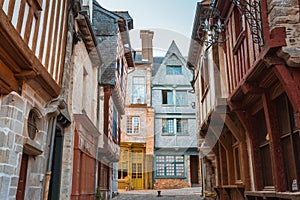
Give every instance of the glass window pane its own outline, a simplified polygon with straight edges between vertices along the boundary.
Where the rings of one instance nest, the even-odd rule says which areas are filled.
[[[188,104],[187,97],[187,92],[185,91],[176,91],[176,105],[186,105]]]
[[[182,133],[187,134],[188,132],[188,120],[186,119],[177,119],[176,122],[177,129],[177,133]]]
[[[127,119],[127,134],[138,134],[140,130],[140,118],[138,117],[128,116]]]
[[[163,119],[163,120],[162,124],[163,122],[162,132],[168,134],[174,134],[174,119]]]
[[[173,92],[170,90],[162,90],[162,104],[168,104],[172,105],[174,104],[173,101]]]
[[[145,104],[146,102],[146,97],[145,99],[146,93],[145,78],[143,77],[133,77],[132,95],[132,103],[135,104]]]
[[[166,69],[166,74],[169,75],[182,75],[182,67],[180,66],[167,66]]]

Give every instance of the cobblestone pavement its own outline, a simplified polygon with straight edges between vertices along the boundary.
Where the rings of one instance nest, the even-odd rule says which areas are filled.
[[[153,200],[151,199],[158,200],[204,200],[201,196],[201,188],[197,187],[195,188],[174,189],[166,190],[161,190],[161,197],[156,196],[158,195],[157,190],[139,190],[125,191],[123,190],[119,191],[119,195],[118,195],[112,199],[115,200]]]

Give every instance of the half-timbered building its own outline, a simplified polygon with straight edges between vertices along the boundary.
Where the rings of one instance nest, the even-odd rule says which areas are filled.
[[[199,114],[198,123],[198,132],[204,139],[199,144],[201,151],[212,149],[214,156],[210,158],[214,163],[214,172],[216,182],[213,186],[220,199],[247,199],[251,200],[270,199],[299,199],[299,168],[300,158],[298,153],[300,148],[299,127],[299,68],[300,64],[299,37],[299,1],[285,1],[284,5],[277,1],[205,1],[198,4],[192,37],[194,41],[190,44],[189,65],[194,72],[194,79],[193,83],[198,97]],[[215,41],[211,40],[214,35],[203,28],[206,13],[211,13],[210,17],[217,13],[223,24],[220,30],[220,37]],[[211,19],[210,24],[217,24],[217,20]],[[207,187],[209,181],[205,180],[203,186]],[[214,104],[206,104],[207,100]]]

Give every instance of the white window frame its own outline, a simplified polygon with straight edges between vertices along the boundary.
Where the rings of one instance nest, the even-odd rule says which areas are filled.
[[[131,134],[129,135],[136,134],[140,134],[140,117],[138,116],[127,116],[127,134]],[[137,129],[135,129],[135,121],[133,120],[137,119],[138,120],[137,123]]]

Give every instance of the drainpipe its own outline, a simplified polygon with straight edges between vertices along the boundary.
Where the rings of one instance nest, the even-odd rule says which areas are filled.
[[[47,200],[48,198],[49,190],[51,175],[52,162],[53,156],[53,152],[54,142],[56,130],[57,117],[52,117],[50,121],[49,131],[47,132],[51,132],[50,145],[49,151],[49,156],[47,166],[46,177],[45,179],[44,198],[42,199]]]

